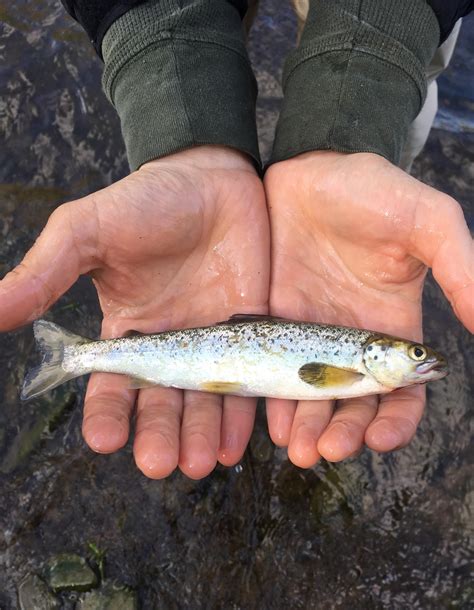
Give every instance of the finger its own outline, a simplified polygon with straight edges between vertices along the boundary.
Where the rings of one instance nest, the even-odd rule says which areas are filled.
[[[107,373],[97,373],[91,375],[88,385],[85,399],[82,431],[84,439],[91,449],[99,453],[112,453],[125,445],[128,439],[130,427],[129,423],[136,397],[136,391],[130,390],[128,377]]]
[[[184,474],[193,479],[199,479],[208,475],[214,468],[217,462],[217,455],[220,439],[222,408],[222,396],[187,390],[184,394],[184,406],[181,431],[180,446],[179,467]]]
[[[460,205],[453,199],[427,186],[422,189],[416,210],[411,239],[411,253],[432,268],[433,275],[451,304],[457,316],[470,331],[474,332],[474,245]]]
[[[277,446],[284,447],[288,446],[290,439],[293,421],[297,405],[297,401],[270,398],[266,398],[266,410],[269,434],[272,440]]]
[[[78,276],[91,268],[96,234],[92,211],[86,197],[79,206],[78,202],[63,205],[52,214],[40,236],[19,265],[4,277],[0,284],[0,331],[9,330],[37,318],[45,311],[77,280]]]
[[[336,410],[329,425],[320,437],[318,444],[318,450],[322,457],[331,462],[338,462],[360,451],[363,446],[365,433],[368,426],[377,414],[378,396],[365,396],[338,401]]]
[[[307,400],[298,402],[293,422],[288,449],[288,455],[290,460],[296,465],[302,468],[308,468],[314,465],[320,458],[320,453],[318,450],[318,441],[321,435],[330,421],[334,405],[334,401],[320,400]]]
[[[223,400],[223,405],[220,440],[220,445],[218,453],[218,459],[220,463],[226,466],[231,466],[236,464],[242,457],[250,438],[254,424],[257,400],[253,398],[245,398],[234,396],[225,396]]]
[[[178,465],[180,438],[180,429],[183,406],[183,392],[177,389],[156,387],[144,389],[139,392],[137,402],[134,448],[134,455],[137,466],[146,476],[155,479],[161,479],[172,473]]]
[[[380,452],[390,451],[404,447],[412,440],[422,416],[425,404],[425,386],[413,386],[394,391],[381,397],[377,415],[373,421],[368,427],[365,436],[365,443],[371,448]]]

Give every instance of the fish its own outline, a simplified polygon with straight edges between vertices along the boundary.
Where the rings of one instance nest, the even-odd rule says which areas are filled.
[[[76,335],[49,321],[39,320],[34,323],[34,335],[42,356],[41,363],[26,374],[21,393],[22,400],[31,399],[71,379],[93,372],[106,372],[130,376],[130,387],[140,388],[158,385],[175,388],[241,396],[266,397],[303,400],[338,399],[390,392],[397,388],[444,378],[448,372],[446,359],[426,345],[369,330],[289,320],[258,315],[236,314],[226,321],[211,326],[176,330],[96,341]]]

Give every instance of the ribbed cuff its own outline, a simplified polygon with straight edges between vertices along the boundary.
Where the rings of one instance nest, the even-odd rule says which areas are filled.
[[[103,79],[104,90],[119,114],[130,165],[133,170],[148,161],[199,145],[222,145],[234,148],[247,154],[260,164],[255,118],[255,107],[257,88],[245,47],[241,20],[237,8],[224,0],[161,0],[157,2],[151,1],[129,11],[112,25],[104,37],[102,48],[105,64]]]
[[[436,49],[439,38],[439,26],[434,13],[424,0],[341,0],[335,2],[324,0],[313,0],[300,47],[289,58],[285,66],[283,81],[285,97],[278,124],[271,162],[281,161],[311,150],[333,150],[343,152],[372,152],[382,155],[396,164],[399,160],[409,127],[421,108],[426,95],[426,83],[425,70]]]

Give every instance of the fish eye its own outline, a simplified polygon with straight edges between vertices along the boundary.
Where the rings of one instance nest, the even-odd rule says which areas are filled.
[[[426,350],[423,346],[419,345],[414,345],[409,348],[408,353],[411,359],[418,361],[421,361],[425,359],[427,355],[427,351]]]

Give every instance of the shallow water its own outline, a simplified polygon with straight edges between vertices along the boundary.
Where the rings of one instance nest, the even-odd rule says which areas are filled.
[[[383,456],[365,450],[358,458],[335,465],[324,462],[306,472],[290,465],[283,450],[274,449],[267,436],[262,408],[250,446],[239,468],[219,468],[203,481],[193,482],[177,473],[164,482],[146,480],[133,465],[130,446],[113,456],[95,455],[84,446],[80,433],[83,381],[55,391],[52,399],[41,399],[22,405],[17,392],[32,345],[31,328],[1,336],[0,485],[0,609],[17,608],[17,585],[26,573],[42,573],[45,561],[54,553],[74,551],[86,557],[88,541],[106,551],[106,576],[136,588],[142,608],[424,608],[469,608],[474,604],[474,589],[469,578],[474,542],[471,431],[468,413],[472,401],[473,349],[468,334],[457,322],[437,287],[429,280],[425,295],[425,329],[427,342],[439,347],[448,357],[453,374],[428,388],[428,407],[414,442],[404,450]],[[100,65],[81,30],[72,23],[56,0],[0,2],[0,130],[3,143],[0,149],[0,270],[2,274],[19,261],[55,206],[105,186],[128,172],[117,117],[100,91]],[[425,152],[413,167],[416,176],[459,199],[472,226],[472,187],[474,180],[474,18],[463,26],[461,41],[449,71],[440,80],[440,111]],[[259,125],[263,154],[267,157],[281,97],[280,80],[282,61],[296,37],[293,14],[276,0],[264,0],[250,40],[250,52],[260,84]],[[83,279],[51,310],[51,319],[83,335],[98,334],[99,310],[89,280]],[[74,607],[74,596],[63,595],[64,608]]]

